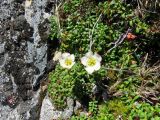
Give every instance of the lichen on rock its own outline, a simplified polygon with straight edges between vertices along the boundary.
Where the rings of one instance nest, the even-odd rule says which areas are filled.
[[[41,106],[43,94],[44,91],[39,90],[40,82],[45,79],[47,72],[47,68],[49,61],[48,56],[48,44],[47,42],[49,34],[50,27],[48,18],[51,15],[51,11],[46,11],[48,4],[53,4],[52,0],[33,0],[29,6],[25,6],[26,1],[22,0],[2,0],[0,3],[0,19],[0,112],[0,119],[29,120],[38,120],[40,115]],[[49,6],[51,10],[54,6]],[[47,14],[48,17],[43,17]]]

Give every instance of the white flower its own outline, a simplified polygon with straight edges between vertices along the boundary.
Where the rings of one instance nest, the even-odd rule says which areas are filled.
[[[67,53],[63,53],[61,56],[60,60],[59,58],[60,65],[64,68],[70,69],[75,63],[74,59],[75,61],[75,56],[73,54]]]
[[[32,1],[33,0],[26,0],[25,3],[25,7],[29,7],[31,5]]]
[[[91,51],[87,53],[86,54],[85,56],[81,58],[81,62],[85,67],[86,65],[85,70],[90,74],[91,74],[95,71],[99,70],[101,66],[101,63],[100,63],[102,59],[102,57],[96,53],[94,55]]]
[[[54,57],[53,56],[53,61],[58,61],[61,57],[62,53],[58,51],[56,51]]]

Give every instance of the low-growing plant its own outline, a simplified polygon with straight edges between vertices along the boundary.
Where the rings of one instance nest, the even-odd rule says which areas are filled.
[[[142,84],[141,76],[139,74],[139,69],[143,64],[141,59],[145,52],[136,50],[140,42],[145,43],[144,39],[139,38],[139,35],[146,36],[146,32],[149,26],[144,21],[135,15],[130,4],[126,4],[119,0],[114,0],[101,2],[97,2],[93,0],[67,0],[56,9],[58,13],[51,19],[52,26],[51,39],[56,42],[59,40],[60,44],[58,51],[62,52],[55,68],[50,74],[49,78],[51,82],[48,89],[49,95],[52,99],[55,106],[59,109],[64,109],[67,105],[67,98],[77,99],[83,104],[89,107],[90,116],[75,116],[70,119],[77,120],[93,119],[102,120],[113,120],[119,117],[133,119],[137,116],[143,119],[147,119],[140,115],[144,108],[140,108],[140,111],[131,107],[133,102],[137,96],[141,98],[137,91]],[[99,91],[103,94],[108,92],[109,96],[105,95],[106,99],[112,98],[117,90],[120,94],[120,98],[109,101],[103,105],[99,105],[95,100],[94,87],[97,86]],[[102,94],[98,100],[106,100]],[[147,106],[157,111],[156,107]],[[113,86],[115,87],[114,92],[111,91]],[[131,98],[135,98],[132,102],[131,103]],[[124,101],[130,101],[130,104]],[[149,114],[147,118],[151,118]],[[64,57],[67,52],[68,55]],[[119,82],[115,85],[118,80]],[[153,114],[157,112],[153,112]],[[157,119],[156,114],[155,117]]]
[[[78,62],[71,68],[73,69],[65,69],[63,68],[59,65],[57,65],[53,73],[52,71],[49,76],[50,80],[50,84],[48,89],[50,97],[52,98],[54,104],[57,109],[64,109],[66,106],[67,101],[66,101],[68,97],[79,100],[79,101],[86,100],[86,102],[90,100],[92,97],[92,89],[94,86],[96,81],[99,81],[103,76],[100,75],[103,74],[104,74],[102,69],[94,75],[88,75],[84,68],[83,67],[80,62]],[[96,76],[98,75],[99,77]]]

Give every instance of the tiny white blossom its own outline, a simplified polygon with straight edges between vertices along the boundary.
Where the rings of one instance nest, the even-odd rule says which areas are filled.
[[[32,1],[33,0],[26,0],[25,3],[25,7],[29,7],[31,5]]]
[[[90,74],[91,74],[95,71],[99,70],[101,66],[101,63],[100,63],[102,59],[102,57],[96,53],[92,54],[94,53],[90,51],[91,52],[86,53],[86,55],[85,56],[81,58],[81,63],[85,66],[85,70]]]
[[[75,56],[73,54],[67,53],[63,53],[61,56],[60,60],[59,58],[60,65],[64,68],[70,69],[75,63]]]
[[[54,57],[53,56],[53,61],[58,61],[61,57],[62,53],[58,51],[56,51]]]

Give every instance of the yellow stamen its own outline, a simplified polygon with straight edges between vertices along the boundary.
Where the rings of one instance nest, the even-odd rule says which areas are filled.
[[[72,59],[67,58],[65,61],[65,64],[68,66],[72,64]]]
[[[88,58],[87,62],[88,66],[94,66],[96,63],[96,59],[92,57]]]

